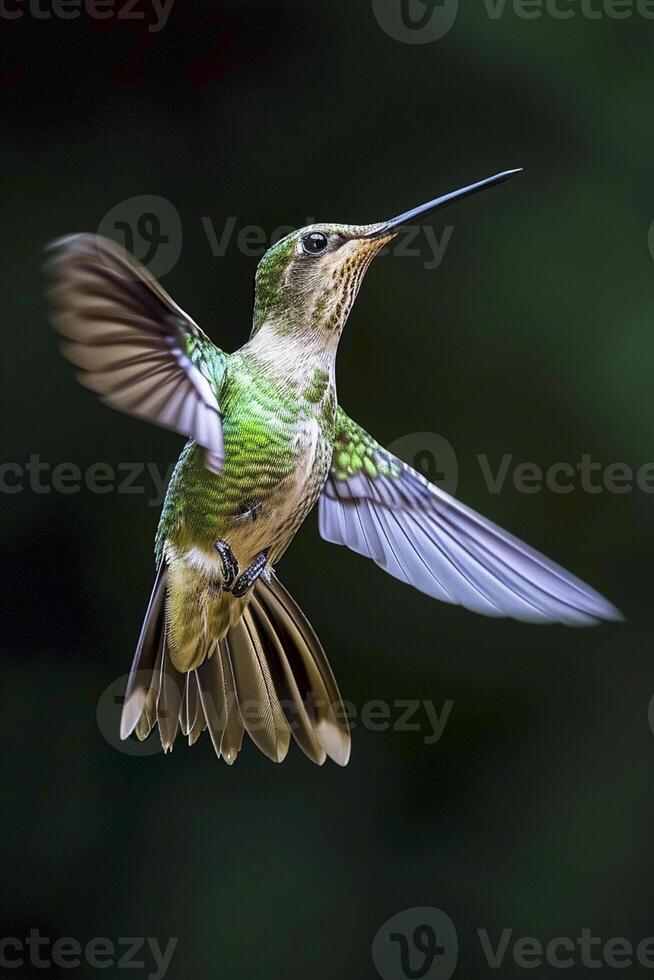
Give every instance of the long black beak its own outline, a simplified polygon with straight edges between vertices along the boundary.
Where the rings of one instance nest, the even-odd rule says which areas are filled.
[[[459,200],[472,195],[488,187],[502,183],[518,173],[523,172],[521,168],[506,171],[435,199],[406,212],[375,228],[369,237],[375,237],[386,234],[401,227],[415,223],[417,219]]]

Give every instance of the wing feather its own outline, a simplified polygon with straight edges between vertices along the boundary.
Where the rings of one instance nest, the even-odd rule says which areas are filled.
[[[322,537],[368,557],[388,573],[431,596],[492,617],[507,616],[530,622],[558,622],[576,626],[623,618],[617,609],[597,592],[553,562],[430,483],[410,467],[387,452],[339,409],[333,465],[319,502],[319,524]]]
[[[221,473],[224,462],[223,432],[218,397],[227,356],[217,349],[188,315],[182,311],[143,266],[118,245],[100,236],[84,234],[68,236],[51,244],[47,270],[53,282],[49,293],[53,308],[53,323],[63,337],[62,352],[78,369],[78,379],[114,409],[157,423],[191,438],[206,449],[206,467]]]

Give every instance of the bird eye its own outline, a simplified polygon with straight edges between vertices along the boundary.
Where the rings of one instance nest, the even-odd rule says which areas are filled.
[[[320,232],[315,232],[305,235],[301,240],[302,247],[307,254],[318,254],[324,251],[327,247],[328,243],[328,239],[326,235]]]

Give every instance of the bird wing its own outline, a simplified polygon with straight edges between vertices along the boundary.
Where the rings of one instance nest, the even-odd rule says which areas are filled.
[[[371,559],[388,573],[431,596],[489,616],[507,616],[528,622],[558,622],[570,625],[590,625],[600,620],[621,620],[620,612],[598,593],[542,555],[430,483],[416,471],[381,447],[371,436],[339,409],[332,467],[319,502],[319,528],[322,537]]]
[[[51,243],[46,268],[52,283],[49,293],[54,308],[53,323],[64,338],[63,353],[79,370],[79,381],[99,395],[102,401],[123,412],[152,421],[192,438],[206,450],[206,467],[217,474],[222,471],[224,460],[223,436],[218,394],[228,356],[219,350],[139,262],[119,246],[106,238],[89,234],[74,234]]]

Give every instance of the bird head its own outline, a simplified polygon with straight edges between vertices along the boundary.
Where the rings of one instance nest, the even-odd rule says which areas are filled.
[[[259,264],[255,284],[254,334],[264,326],[278,334],[290,335],[300,332],[305,340],[313,336],[324,346],[335,346],[354,302],[366,271],[375,256],[406,227],[441,208],[490,186],[501,183],[520,170],[504,172],[435,199],[385,221],[364,225],[317,223],[292,232],[269,249]]]

